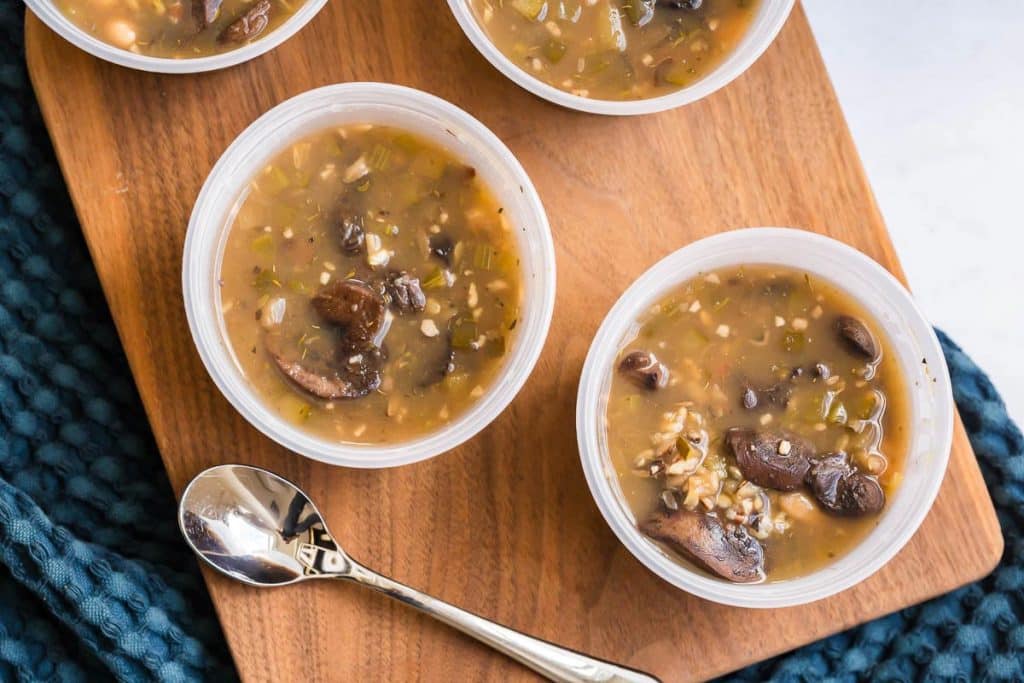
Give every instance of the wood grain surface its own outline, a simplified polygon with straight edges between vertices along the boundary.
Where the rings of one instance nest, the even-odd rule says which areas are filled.
[[[676,590],[647,571],[615,540],[590,497],[578,458],[574,429],[575,390],[588,343],[607,309],[632,280],[667,252],[719,230],[750,225],[800,226],[847,241],[901,276],[900,268],[803,13],[799,6],[776,42],[750,71],[722,91],[684,109],[641,118],[605,118],[561,109],[535,98],[502,77],[464,39],[443,0],[388,0],[360,4],[335,0],[295,38],[261,59],[222,72],[191,76],[163,76],[127,70],[91,58],[60,39],[30,15],[26,24],[30,74],[168,472],[177,492],[202,468],[232,460],[261,465],[299,482],[320,503],[330,525],[355,558],[398,579],[517,629],[653,672],[667,681],[698,679],[723,673],[955,588],[991,571],[1002,551],[1001,533],[972,451],[958,423],[950,468],[934,509],[905,550],[869,581],[827,601],[768,614],[716,606]],[[386,471],[345,470],[307,461],[274,445],[237,415],[206,376],[187,330],[180,287],[181,253],[188,217],[204,177],[234,136],[270,107],[309,88],[352,80],[391,81],[436,93],[475,114],[507,143],[533,178],[550,215],[557,251],[559,291],[550,337],[529,383],[502,416],[469,444],[427,463]],[[251,589],[207,572],[207,580],[240,672],[247,681],[434,680],[531,680],[533,674],[408,608],[356,586],[324,583],[271,590]]]

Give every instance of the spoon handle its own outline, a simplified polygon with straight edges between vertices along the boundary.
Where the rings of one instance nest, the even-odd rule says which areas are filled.
[[[527,635],[471,613],[441,600],[434,598],[352,562],[349,569],[338,577],[350,579],[377,590],[426,613],[499,651],[553,681],[572,683],[614,682],[619,683],[659,683],[659,679],[644,673],[582,654]]]

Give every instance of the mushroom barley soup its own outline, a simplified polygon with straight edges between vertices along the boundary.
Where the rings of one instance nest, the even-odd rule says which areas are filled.
[[[900,368],[878,326],[854,300],[822,279],[786,267],[759,265],[713,271],[683,284],[641,319],[636,337],[620,352],[607,406],[607,439],[623,492],[644,533],[712,573],[734,582],[787,579],[807,574],[848,552],[876,525],[887,499],[900,483],[907,444],[908,395]]]
[[[223,320],[239,366],[268,406],[287,420],[322,438],[353,443],[393,443],[424,435],[457,418],[484,394],[503,362],[519,317],[521,278],[515,235],[495,198],[471,168],[427,140],[391,127],[353,125],[323,132],[291,145],[258,174],[242,199],[224,250],[221,276]]]
[[[661,96],[693,84],[718,66],[742,39],[757,11],[760,0],[469,0],[479,22],[497,48],[522,69],[551,86],[584,97],[608,100],[634,100]]]
[[[229,51],[260,37],[275,29],[303,5],[305,0],[54,0],[58,8],[77,26],[101,40],[117,47],[144,55],[165,58],[196,58]]]

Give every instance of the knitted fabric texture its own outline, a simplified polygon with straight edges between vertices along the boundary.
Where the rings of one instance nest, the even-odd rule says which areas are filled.
[[[0,4],[0,681],[82,681],[91,680],[230,681],[236,677],[195,561],[181,539],[173,516],[174,501],[36,106],[24,66],[22,3],[6,0]],[[869,678],[886,681],[1022,680],[1024,652],[1024,542],[1021,537],[1024,502],[1024,442],[987,377],[951,342],[940,334],[953,377],[957,402],[996,504],[1006,541],[1005,557],[993,575],[971,586],[733,674],[733,680],[850,681]]]

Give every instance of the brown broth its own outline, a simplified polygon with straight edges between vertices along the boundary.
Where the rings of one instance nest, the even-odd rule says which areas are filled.
[[[753,496],[722,436],[728,428],[783,429],[810,440],[819,455],[844,450],[859,471],[876,476],[888,500],[901,482],[908,441],[908,391],[898,363],[879,325],[848,295],[816,276],[778,266],[755,265],[716,271],[689,281],[658,303],[640,322],[639,334],[622,349],[619,359],[638,349],[653,352],[670,373],[666,387],[654,391],[640,388],[619,370],[614,373],[607,409],[607,433],[610,452],[626,500],[640,522],[664,507],[662,492],[671,488],[680,508],[716,515],[725,525],[745,523],[742,500]],[[848,553],[879,522],[879,513],[854,518],[828,514],[805,487],[789,494],[762,488],[770,502],[757,526],[749,529],[764,547],[766,577],[772,581],[804,576]],[[691,428],[707,432],[707,456],[694,475],[650,477],[647,467],[660,444]],[[836,333],[835,322],[839,315],[852,315],[864,321],[881,347],[881,358],[874,364],[850,352]],[[741,402],[745,385],[764,389],[778,384],[792,391],[783,409],[764,401],[749,411]],[[828,380],[818,375],[813,368],[820,362],[828,366]],[[686,419],[680,419],[680,407],[686,407]],[[796,368],[803,374],[791,380]]]
[[[269,0],[265,26],[262,19],[254,18],[252,31],[243,38],[228,39],[225,30],[262,0],[223,0],[213,21],[207,24],[201,3],[190,0],[55,0],[56,6],[77,26],[98,39],[120,48],[148,56],[178,59],[203,57],[230,51],[268,34],[280,26],[304,4],[305,0]]]
[[[240,367],[266,404],[287,420],[320,437],[350,443],[395,443],[427,434],[457,418],[479,399],[494,379],[512,343],[520,306],[521,280],[517,244],[501,206],[473,170],[428,140],[391,127],[356,125],[322,132],[296,143],[280,154],[253,180],[241,204],[226,243],[221,274],[223,315],[229,338]],[[312,298],[333,283],[357,280],[379,289],[387,276],[403,272],[418,282],[425,297],[421,310],[401,309],[392,298],[381,335],[370,346],[385,353],[379,384],[363,397],[328,400],[312,395],[285,376],[273,356],[303,364],[325,375],[362,351],[343,349],[348,331],[330,323],[313,307]],[[357,254],[345,250],[342,235],[344,221],[362,223],[363,245]]]
[[[704,0],[696,10],[673,8],[661,2],[646,19],[641,21],[640,0],[470,0],[476,18],[497,48],[523,70],[551,86],[584,97],[607,100],[638,100],[665,95],[695,83],[716,68],[744,37],[761,0]]]

